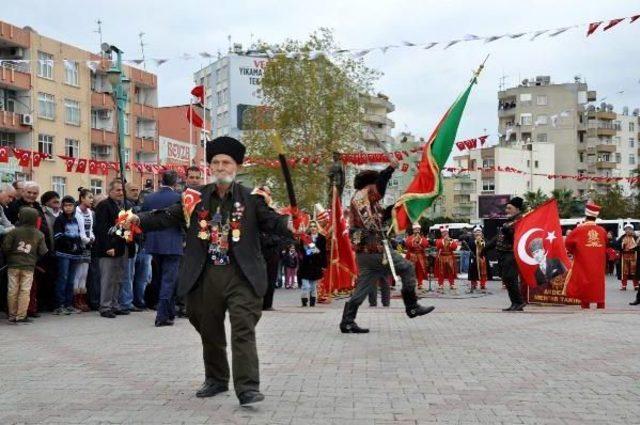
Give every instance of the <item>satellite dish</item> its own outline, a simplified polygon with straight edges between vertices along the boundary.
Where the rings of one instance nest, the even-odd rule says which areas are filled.
[[[633,116],[638,116],[640,113],[640,109],[638,108],[637,108],[633,110]]]
[[[106,53],[109,53],[111,50],[111,45],[105,42],[101,44],[101,50]]]

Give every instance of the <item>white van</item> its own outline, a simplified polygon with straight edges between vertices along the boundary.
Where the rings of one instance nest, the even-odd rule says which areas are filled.
[[[449,230],[449,236],[453,239],[458,239],[463,229],[468,228],[470,233],[474,226],[474,224],[466,223],[442,223],[433,225],[429,229],[429,237],[433,239],[441,238],[440,231],[440,226],[447,226]]]

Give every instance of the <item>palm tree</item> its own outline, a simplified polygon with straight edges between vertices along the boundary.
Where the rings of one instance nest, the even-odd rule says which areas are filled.
[[[548,195],[542,192],[539,187],[536,192],[530,191],[526,192],[523,196],[526,203],[530,209],[536,208],[536,207],[549,199]]]
[[[560,218],[570,218],[578,211],[575,211],[576,207],[576,200],[573,194],[572,190],[566,189],[554,189],[551,193],[553,198],[557,200]]]

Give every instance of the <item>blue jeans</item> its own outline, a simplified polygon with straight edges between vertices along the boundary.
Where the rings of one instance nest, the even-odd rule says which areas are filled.
[[[305,298],[312,297],[316,298],[317,296],[317,290],[316,288],[317,284],[317,280],[301,279],[301,298]]]
[[[77,261],[67,258],[61,257],[57,257],[58,273],[55,287],[56,303],[56,307],[70,307],[73,305],[74,285],[75,265]]]
[[[127,265],[125,268],[122,278],[120,286],[119,299],[119,305],[121,310],[131,310],[133,306],[133,299],[134,299],[132,282],[135,270],[135,264],[136,258],[135,256],[132,258],[128,258]]]
[[[151,280],[151,276],[152,270],[151,266],[152,256],[143,250],[136,255],[133,277],[133,304],[140,308],[144,308],[145,306],[144,294],[146,286]]]
[[[182,257],[181,255],[154,255],[158,266],[158,270],[160,281],[159,299],[157,309],[156,323],[175,319],[175,297],[177,284],[177,280],[180,262]]]
[[[470,251],[460,251],[460,273],[468,273],[470,256]]]

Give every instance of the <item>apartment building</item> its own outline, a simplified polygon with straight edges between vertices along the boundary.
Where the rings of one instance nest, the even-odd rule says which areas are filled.
[[[89,187],[97,193],[104,191],[108,181],[116,177],[116,167],[110,164],[118,162],[116,114],[106,71],[113,66],[110,58],[90,52],[40,34],[30,27],[20,28],[0,21],[0,144],[10,150],[14,148],[47,155],[41,162],[31,161],[27,167],[22,167],[10,152],[8,161],[0,164],[0,174],[4,182],[19,179],[32,179],[38,181],[45,190],[53,189],[62,194],[76,195],[78,186]],[[124,65],[124,73],[130,81],[125,117],[124,159],[130,166],[125,176],[127,180],[140,184],[154,176],[150,168],[136,169],[134,162],[151,165],[157,163],[158,138],[157,131],[157,79],[155,75],[131,66]],[[110,165],[105,168],[87,166],[83,173],[74,166],[68,172],[66,163],[59,156],[71,157],[78,162],[83,159],[88,163],[100,161]]]

